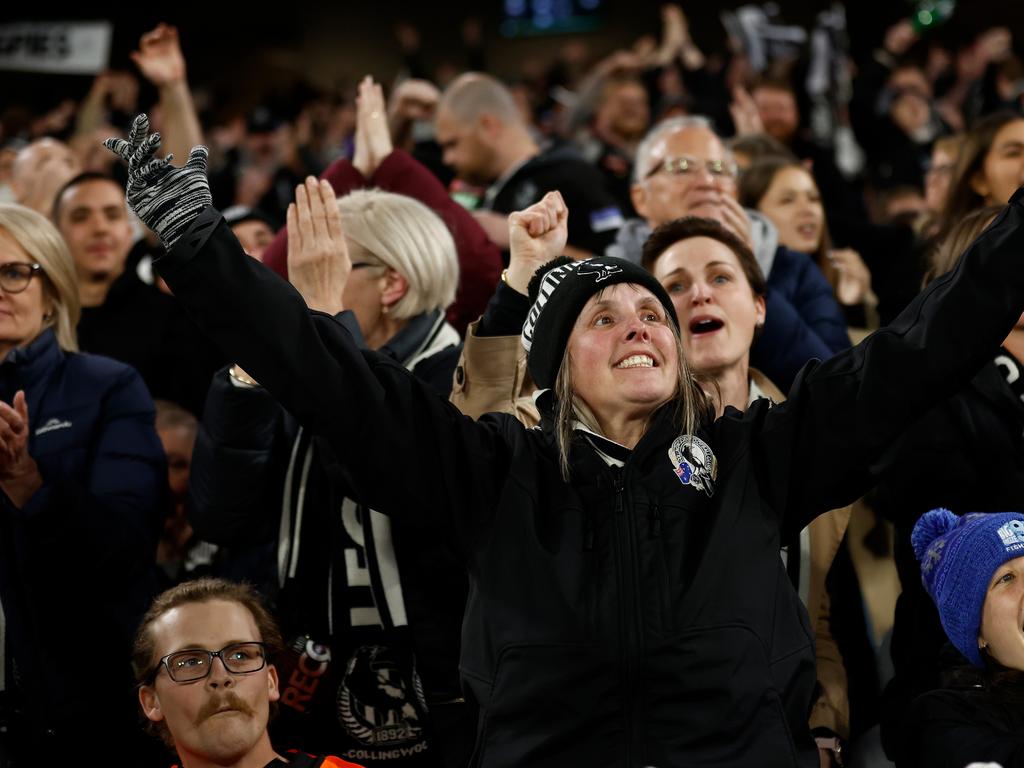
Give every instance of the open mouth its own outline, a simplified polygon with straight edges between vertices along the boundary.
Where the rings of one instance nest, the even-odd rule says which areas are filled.
[[[657,363],[651,356],[640,354],[630,356],[619,362],[614,367],[619,369],[638,368],[649,368],[658,367]]]
[[[689,330],[691,334],[698,335],[710,333],[721,329],[724,325],[723,321],[713,318],[700,318],[692,321],[689,325]]]
[[[805,223],[797,226],[797,232],[801,237],[810,239],[818,236],[818,226],[813,223]]]

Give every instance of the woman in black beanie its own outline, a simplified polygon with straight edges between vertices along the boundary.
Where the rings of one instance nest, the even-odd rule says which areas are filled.
[[[717,419],[685,366],[671,302],[651,276],[627,262],[608,259],[554,265],[535,281],[534,306],[523,332],[531,373],[540,387],[541,429],[527,430],[511,416],[490,414],[472,422],[387,359],[356,348],[339,317],[309,311],[300,296],[243,253],[204,191],[201,151],[181,170],[152,158],[158,146],[140,123],[129,142],[112,146],[130,162],[129,202],[168,245],[160,271],[190,314],[300,421],[332,441],[360,500],[390,515],[409,516],[446,531],[466,562],[470,580],[461,667],[465,691],[481,708],[475,764],[481,766],[815,766],[819,758],[806,726],[815,683],[813,644],[805,613],[778,557],[780,537],[799,530],[818,514],[856,499],[884,465],[884,449],[933,401],[970,379],[1024,309],[1024,208],[1019,191],[1005,213],[970,248],[960,267],[921,295],[896,322],[851,351],[804,369],[785,404],[753,403],[744,414],[729,408]],[[320,223],[319,247],[290,255],[289,276],[352,268],[319,192],[305,215]],[[530,222],[530,234],[542,238],[555,229],[565,210]]]

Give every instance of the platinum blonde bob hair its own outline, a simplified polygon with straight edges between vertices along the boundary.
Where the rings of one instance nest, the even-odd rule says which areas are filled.
[[[439,216],[424,204],[410,197],[375,189],[354,191],[337,200],[346,240],[381,265],[393,269],[406,279],[409,291],[391,307],[391,315],[399,319],[415,317],[425,312],[446,308],[454,301],[459,272],[455,244],[450,232]],[[362,254],[352,254],[353,261],[357,261]]]

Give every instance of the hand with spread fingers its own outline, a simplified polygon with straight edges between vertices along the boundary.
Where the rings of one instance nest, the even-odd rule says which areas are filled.
[[[42,479],[35,461],[28,452],[28,442],[30,431],[28,412],[24,391],[19,390],[15,395],[12,406],[0,401],[0,487],[17,507],[21,508],[43,484]]]
[[[287,213],[288,250],[287,259],[289,280],[304,298],[309,308],[333,315],[344,310],[343,295],[352,267],[334,191],[328,182],[309,177],[306,182],[296,188],[296,201],[289,206]]]
[[[128,164],[127,202],[140,219],[159,236],[167,249],[171,249],[203,209],[213,203],[207,176],[208,149],[204,146],[193,147],[188,161],[181,169],[170,165],[171,155],[161,158],[155,156],[160,147],[160,133],[149,134],[150,123],[146,114],[140,114],[134,120],[127,140],[112,138],[106,140],[103,144]]]
[[[564,253],[567,237],[568,209],[559,191],[553,191],[548,193],[538,202],[521,211],[510,214],[508,220],[510,251],[510,264],[505,276],[507,284],[515,290],[525,295],[528,291],[529,282],[538,268]]]

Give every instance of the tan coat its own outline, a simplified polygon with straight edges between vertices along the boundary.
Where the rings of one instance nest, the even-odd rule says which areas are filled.
[[[455,373],[450,400],[465,414],[477,419],[486,412],[502,412],[512,414],[527,427],[539,423],[539,414],[531,396],[522,394],[533,389],[526,366],[526,356],[518,336],[480,337],[475,335],[477,323],[471,323],[467,330],[464,347]],[[810,719],[810,728],[827,728],[845,739],[849,734],[849,713],[846,672],[836,643],[830,631],[830,603],[824,581],[846,530],[852,507],[847,507],[818,516],[809,526],[811,568],[807,606],[810,622],[815,631],[817,676],[823,691],[814,704]],[[776,403],[786,398],[763,374],[751,368],[751,380]]]

